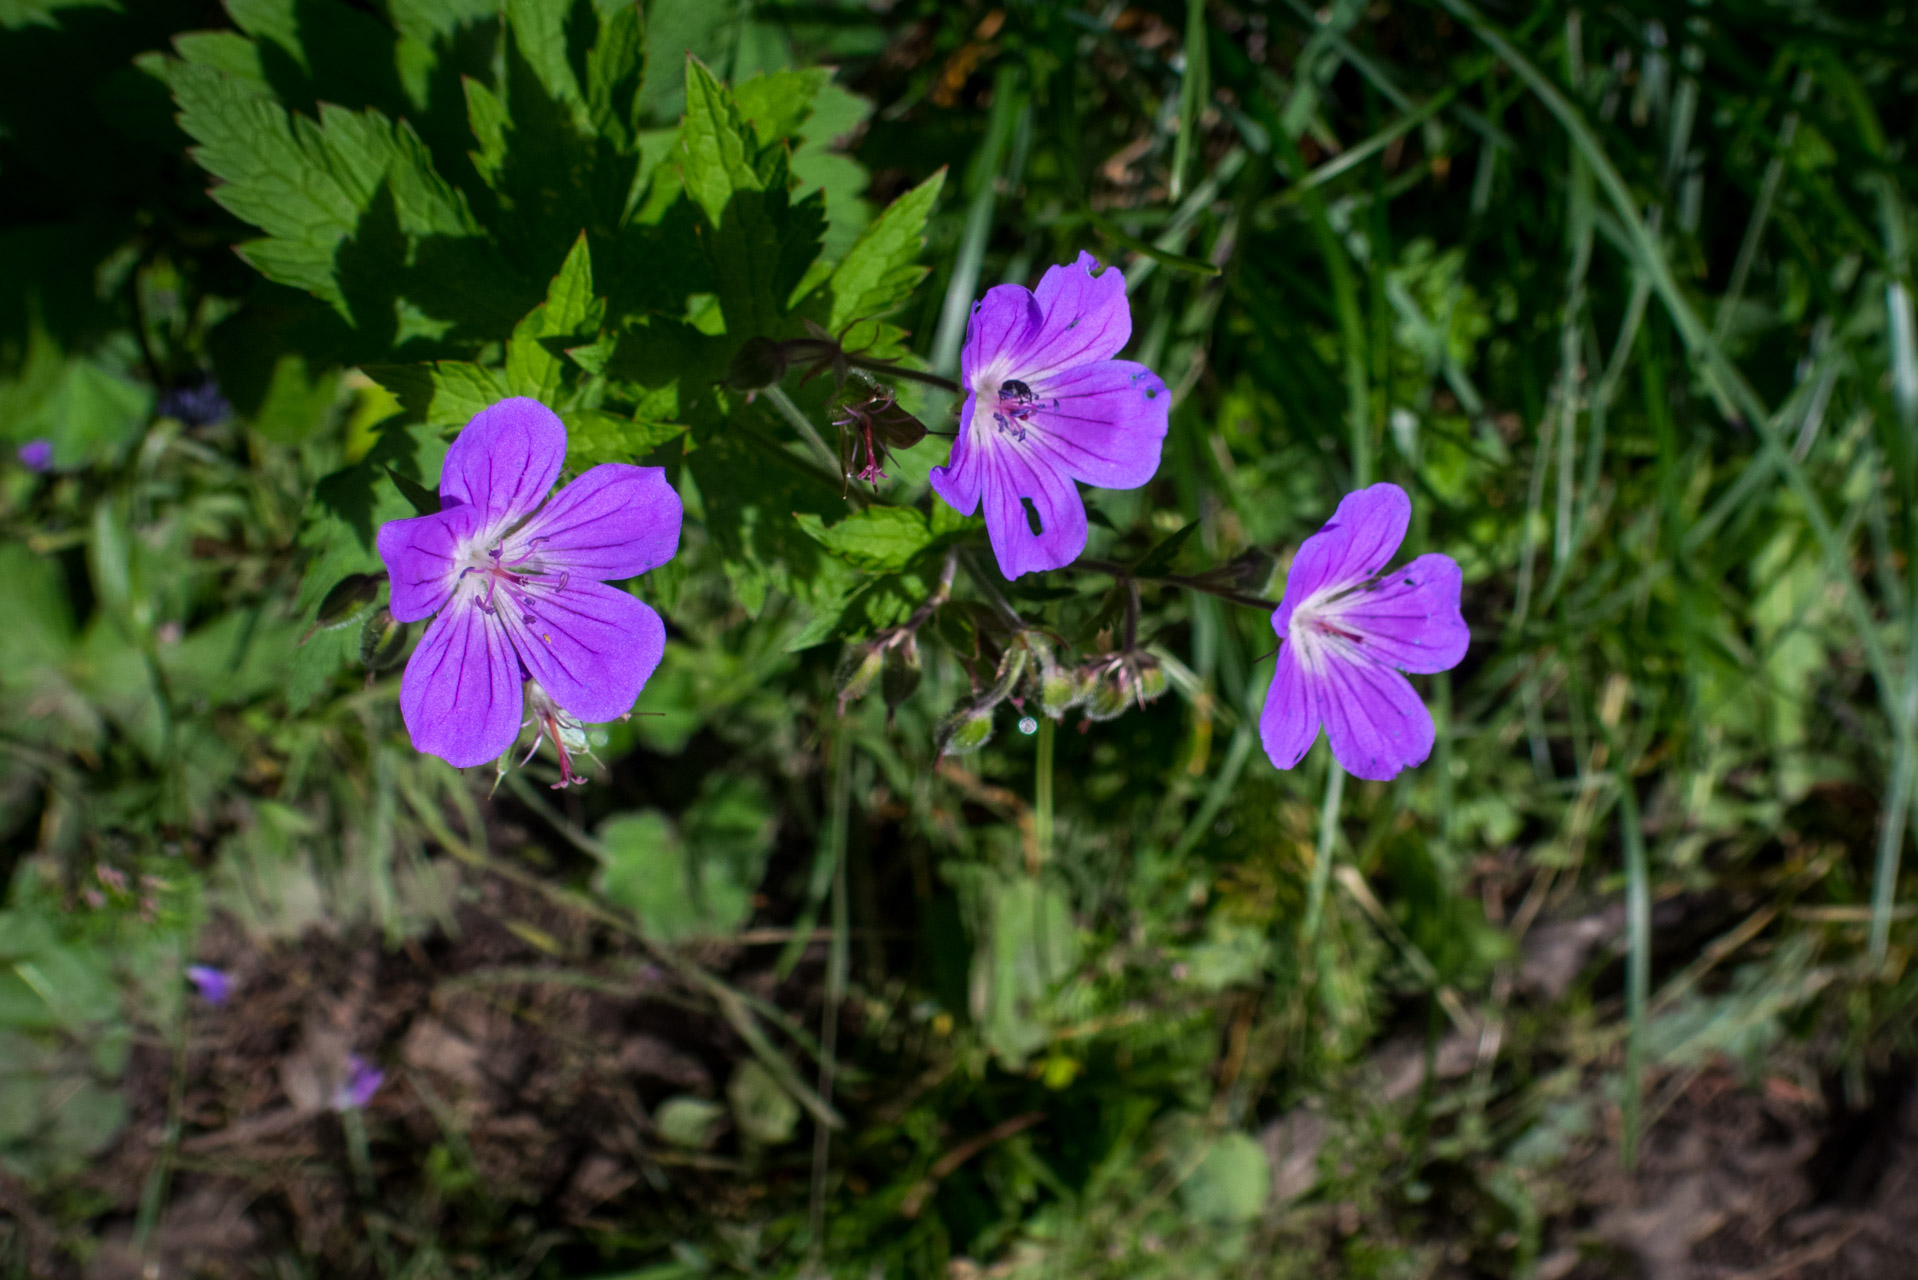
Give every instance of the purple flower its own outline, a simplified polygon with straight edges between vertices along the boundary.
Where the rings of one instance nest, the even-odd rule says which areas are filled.
[[[185,966],[185,975],[197,988],[201,996],[209,1004],[217,1006],[226,1004],[232,993],[233,983],[230,975],[216,968],[196,964]]]
[[[1112,359],[1130,338],[1131,324],[1123,274],[1114,269],[1095,275],[1096,259],[1083,252],[1075,264],[1049,268],[1035,293],[1013,283],[993,287],[973,308],[961,365],[967,394],[950,463],[930,472],[931,487],[960,513],[971,515],[983,499],[989,538],[1005,577],[1069,565],[1083,550],[1087,539],[1087,515],[1074,480],[1115,489],[1139,488],[1155,474],[1168,421],[1169,396],[1162,381],[1142,364]]]
[[[42,438],[36,438],[19,445],[16,451],[16,457],[23,466],[32,471],[44,473],[52,469],[52,461],[53,447],[50,441]]]
[[[1410,519],[1410,498],[1394,484],[1380,484],[1346,495],[1331,521],[1301,545],[1272,624],[1282,643],[1261,720],[1263,745],[1276,767],[1289,770],[1305,756],[1324,725],[1335,759],[1350,775],[1382,781],[1426,760],[1435,741],[1434,721],[1402,672],[1433,673],[1453,668],[1465,654],[1470,635],[1459,609],[1461,570],[1449,556],[1429,553],[1388,574],[1385,567],[1402,542]]]
[[[231,415],[231,407],[214,379],[209,376],[201,376],[192,382],[171,388],[161,396],[155,412],[160,416],[176,418],[188,426],[198,426],[223,420]]]
[[[336,1113],[348,1110],[363,1110],[383,1083],[384,1072],[370,1064],[358,1054],[349,1054],[344,1065],[344,1076],[335,1087],[331,1101],[332,1108]]]
[[[672,558],[677,548],[683,505],[661,469],[609,463],[591,468],[542,505],[560,472],[566,449],[565,429],[553,411],[530,399],[512,397],[483,410],[469,422],[447,452],[440,484],[441,512],[386,523],[377,538],[391,581],[391,614],[402,623],[437,615],[406,666],[401,688],[401,712],[415,746],[461,768],[496,759],[513,743],[521,727],[524,679],[535,679],[560,707],[583,722],[606,722],[626,715],[664,652],[664,623],[649,606],[605,582],[637,576]]]

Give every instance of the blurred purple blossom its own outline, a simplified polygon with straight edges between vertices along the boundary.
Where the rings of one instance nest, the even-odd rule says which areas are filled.
[[[16,451],[17,460],[25,467],[30,470],[43,473],[52,469],[53,445],[48,439],[36,438],[19,445]]]
[[[173,417],[190,426],[202,425],[223,420],[232,414],[231,406],[222,393],[216,380],[209,376],[192,383],[172,387],[161,396],[156,410],[160,416]]]
[[[363,1110],[384,1082],[384,1072],[373,1066],[358,1054],[349,1054],[346,1060],[344,1077],[335,1089],[332,1100],[332,1109],[337,1112],[349,1110]]]
[[[1082,253],[1076,263],[1049,268],[1035,292],[1013,283],[993,287],[973,306],[961,363],[967,398],[949,463],[930,472],[932,488],[960,514],[970,515],[983,503],[988,535],[1000,568],[1007,578],[1068,565],[1084,550],[1088,532],[1086,509],[1074,481],[1115,489],[1140,488],[1157,472],[1171,399],[1162,381],[1143,364],[1113,359],[1131,337],[1131,321],[1124,276]]]
[[[224,971],[208,966],[195,964],[186,966],[184,975],[197,987],[202,998],[212,1005],[217,1006],[226,1004],[232,995],[233,979]]]
[[[1436,673],[1460,663],[1471,637],[1459,609],[1461,569],[1444,554],[1427,554],[1388,574],[1386,566],[1401,545],[1410,522],[1411,501],[1397,485],[1379,484],[1345,495],[1331,521],[1303,543],[1293,561],[1282,600],[1271,622],[1282,643],[1261,720],[1262,743],[1276,767],[1287,770],[1300,762],[1324,726],[1336,762],[1356,778],[1387,780],[1427,759],[1436,739],[1432,716],[1402,672]]]
[[[566,430],[554,412],[532,399],[510,397],[482,411],[469,422],[447,453],[440,481],[441,511],[385,524],[377,542],[391,579],[391,615],[403,623],[436,616],[406,666],[400,693],[402,716],[416,748],[463,768],[496,759],[514,742],[522,726],[525,680],[535,679],[558,707],[581,722],[604,723],[626,715],[664,653],[664,624],[650,606],[605,582],[635,577],[673,558],[682,521],[682,503],[661,468],[608,463],[591,468],[546,501],[565,459]]]

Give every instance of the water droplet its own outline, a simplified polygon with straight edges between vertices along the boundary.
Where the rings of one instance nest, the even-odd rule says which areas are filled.
[[[1021,718],[1018,724],[1019,731],[1023,734],[1030,735],[1035,734],[1038,727],[1037,720],[1029,715]]]

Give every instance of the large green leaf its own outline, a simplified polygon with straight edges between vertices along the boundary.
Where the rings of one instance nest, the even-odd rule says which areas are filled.
[[[769,800],[758,783],[715,777],[678,823],[654,809],[613,817],[600,829],[599,842],[606,855],[598,877],[598,890],[607,899],[634,912],[650,935],[666,940],[700,936],[725,936],[745,921],[772,844],[773,818]]]
[[[941,170],[896,200],[870,225],[831,274],[829,283],[831,298],[829,329],[837,335],[857,321],[878,317],[902,302],[925,276],[928,269],[917,262],[924,247],[926,223],[943,187],[945,170]]]
[[[842,560],[870,573],[897,573],[933,540],[925,516],[912,508],[871,506],[829,527],[816,516],[802,512],[795,517],[803,531]]]
[[[509,395],[527,396],[551,405],[557,400],[565,367],[564,348],[595,339],[605,310],[604,300],[593,297],[592,265],[586,237],[582,232],[549,287],[546,300],[516,326],[507,351],[503,383]]]

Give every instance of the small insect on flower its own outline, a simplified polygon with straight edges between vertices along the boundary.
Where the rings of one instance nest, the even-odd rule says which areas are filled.
[[[1410,519],[1410,499],[1393,484],[1380,484],[1346,495],[1331,521],[1300,546],[1272,624],[1281,641],[1276,669],[1260,721],[1265,749],[1277,768],[1291,769],[1306,755],[1324,726],[1335,759],[1350,775],[1384,781],[1428,758],[1436,737],[1431,715],[1402,672],[1436,673],[1460,663],[1471,638],[1459,608],[1461,572],[1456,562],[1442,554],[1426,554],[1389,573],[1386,566],[1403,541]]]
[[[523,682],[533,678],[557,706],[581,722],[603,723],[626,715],[664,653],[664,624],[651,607],[606,582],[635,577],[671,559],[677,549],[683,506],[661,469],[609,463],[591,468],[546,501],[565,459],[566,431],[553,411],[530,399],[512,397],[475,415],[448,451],[440,481],[441,511],[385,524],[377,543],[390,575],[392,616],[403,624],[436,616],[409,660],[401,684],[401,712],[415,747],[462,768],[495,759],[511,746],[523,726]]]
[[[1111,268],[1096,275],[1097,260],[1083,252],[1076,263],[1049,268],[1035,292],[1014,284],[996,286],[974,305],[961,362],[967,394],[950,463],[929,473],[933,489],[960,513],[970,515],[983,503],[989,539],[1006,578],[1068,565],[1084,550],[1088,531],[1085,507],[1074,481],[1115,489],[1137,488],[1150,480],[1158,467],[1168,423],[1169,397],[1163,382],[1143,364],[1113,359],[1130,338],[1131,322],[1123,274]]]

